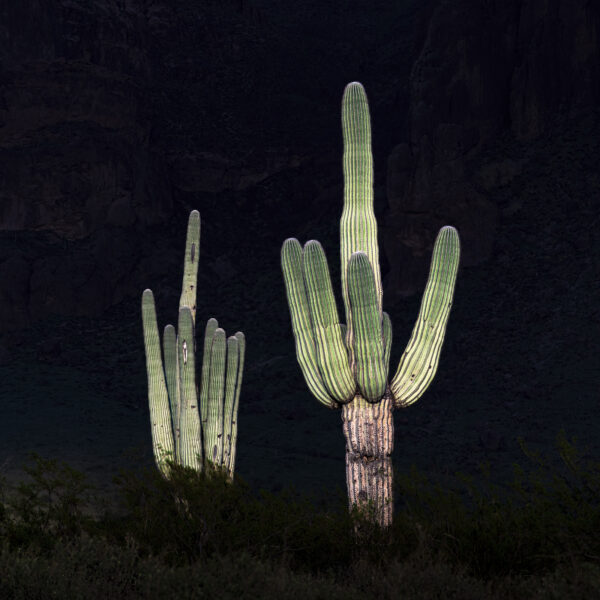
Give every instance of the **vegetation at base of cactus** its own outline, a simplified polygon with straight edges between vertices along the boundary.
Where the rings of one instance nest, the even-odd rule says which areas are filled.
[[[373,174],[370,121],[366,92],[359,82],[351,82],[344,90],[342,105],[344,192],[344,205],[340,225],[342,293],[346,315],[346,325],[339,321],[325,254],[319,242],[311,239],[302,248],[296,238],[285,239],[281,252],[281,261],[295,342],[297,358],[310,391],[321,402],[332,409],[341,407],[346,441],[346,471],[350,509],[361,506],[375,512],[377,522],[385,527],[391,525],[393,509],[391,455],[393,448],[393,409],[409,406],[422,395],[435,375],[451,307],[460,254],[459,236],[455,228],[446,225],[439,232],[434,245],[430,271],[416,324],[395,375],[388,385],[388,376],[392,329],[388,314],[382,311],[382,288],[377,241],[377,227],[373,207]]]
[[[196,379],[195,340],[195,322],[200,233],[200,213],[195,210],[190,213],[187,232],[183,281],[177,328],[170,324],[165,327],[163,335],[164,369],[161,353],[154,298],[151,289],[146,289],[142,295],[142,315],[148,382],[149,403],[154,455],[158,467],[164,476],[169,476],[172,463],[202,471],[209,462],[226,468],[233,480],[237,434],[237,419],[245,353],[245,337],[241,331],[226,339],[226,334],[213,317],[206,323],[199,405]]]
[[[597,598],[600,587],[600,537],[600,462],[589,457],[589,448],[575,448],[562,430],[557,439],[562,464],[550,469],[548,459],[520,444],[534,468],[515,464],[514,479],[500,486],[490,482],[490,465],[480,465],[480,477],[458,473],[450,486],[436,484],[413,466],[409,473],[394,472],[395,493],[402,499],[392,527],[384,530],[348,511],[345,489],[329,490],[318,500],[288,488],[275,493],[253,489],[238,475],[232,483],[226,469],[210,464],[203,472],[175,464],[168,479],[153,467],[120,470],[115,495],[88,483],[84,474],[54,460],[37,459],[13,490],[0,488],[0,598],[46,598],[50,580],[55,598],[74,598],[73,589],[82,597],[172,598],[176,589],[180,598],[281,599],[283,588],[295,597],[358,600],[366,597],[389,598],[401,597],[405,600],[448,597],[502,600],[521,598]],[[356,522],[364,529],[360,540],[353,534]]]

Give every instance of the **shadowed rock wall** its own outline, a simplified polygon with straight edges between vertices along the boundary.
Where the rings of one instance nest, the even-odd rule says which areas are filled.
[[[413,66],[410,81],[409,123],[406,140],[398,144],[388,156],[387,197],[390,207],[386,225],[385,248],[391,268],[385,287],[388,300],[409,295],[422,288],[435,235],[441,226],[452,223],[459,229],[462,243],[461,266],[472,266],[485,262],[493,250],[496,225],[499,214],[495,199],[489,192],[496,184],[509,185],[522,166],[489,151],[497,139],[531,140],[550,128],[557,117],[566,118],[590,110],[598,104],[600,85],[598,33],[600,21],[600,5],[586,0],[510,0],[478,2],[441,1],[432,14],[420,53]]]
[[[445,224],[457,225],[462,239],[462,267],[482,264],[493,252],[496,223],[504,214],[490,191],[497,185],[509,185],[523,165],[499,155],[492,145],[504,136],[525,140],[541,135],[556,119],[592,109],[598,102],[598,6],[585,0],[449,1],[418,3],[417,16],[401,15],[397,23],[415,30],[380,38],[355,69],[342,70],[349,43],[331,37],[331,55],[323,56],[324,38],[317,52],[329,69],[314,69],[316,50],[311,54],[300,38],[284,52],[287,33],[277,40],[273,28],[249,2],[171,3],[147,0],[24,0],[2,3],[0,15],[0,332],[26,326],[50,313],[93,316],[148,286],[147,279],[179,266],[179,249],[165,249],[172,256],[163,258],[146,234],[154,225],[168,230],[176,212],[182,222],[190,207],[202,210],[214,202],[226,208],[218,219],[237,218],[238,203],[252,204],[255,186],[280,174],[294,173],[294,195],[278,196],[274,203],[293,202],[293,213],[324,216],[329,203],[339,219],[341,168],[339,120],[340,86],[354,79],[364,80],[370,101],[375,143],[387,156],[387,210],[379,222],[383,238],[385,304],[422,290],[435,234]],[[325,149],[316,133],[325,129],[335,143]],[[270,218],[265,205],[264,219],[273,218],[274,229],[281,226],[281,206]],[[320,176],[300,180],[305,164]],[[382,160],[376,162],[376,185],[382,182]],[[415,56],[407,87],[405,62]],[[329,26],[323,14],[319,24],[325,36]],[[340,37],[348,25],[337,15]]]

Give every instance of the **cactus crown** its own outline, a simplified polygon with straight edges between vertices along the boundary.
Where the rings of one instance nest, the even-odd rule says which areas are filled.
[[[390,318],[382,309],[382,287],[377,239],[377,225],[373,208],[373,168],[370,120],[366,94],[361,83],[353,82],[345,87],[342,102],[344,205],[340,225],[342,294],[346,313],[346,325],[340,323],[324,251],[318,241],[310,240],[302,249],[297,239],[289,237],[282,245],[281,261],[296,347],[297,357],[309,389],[318,400],[330,408],[335,408],[359,395],[371,402],[378,402],[389,387],[396,407],[406,406],[417,400],[429,385],[436,371],[452,300],[460,255],[458,231],[449,225],[441,229],[435,241],[430,272],[417,321],[406,349],[391,383],[387,382],[392,333]]]

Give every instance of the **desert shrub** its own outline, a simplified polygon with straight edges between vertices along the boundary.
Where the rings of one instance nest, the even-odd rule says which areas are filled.
[[[496,488],[457,472],[462,491],[433,485],[413,467],[410,474],[394,473],[394,493],[403,500],[397,504],[392,527],[384,531],[371,523],[363,512],[348,511],[345,490],[339,490],[323,505],[289,487],[279,493],[252,490],[238,474],[232,483],[224,469],[209,468],[201,473],[172,464],[168,480],[154,468],[140,472],[122,471],[117,480],[120,502],[95,515],[89,513],[91,487],[82,475],[64,464],[34,456],[34,465],[25,469],[31,481],[17,485],[12,498],[3,492],[0,503],[0,597],[42,597],[43,580],[53,581],[52,587],[70,598],[117,595],[121,597],[168,597],[166,589],[177,589],[186,597],[201,597],[184,583],[173,584],[182,573],[201,590],[223,589],[222,597],[250,598],[264,578],[264,597],[282,597],[282,590],[296,588],[298,597],[353,597],[368,594],[393,598],[402,579],[403,598],[435,598],[449,589],[462,598],[552,597],[551,589],[590,598],[591,589],[600,593],[600,506],[599,463],[581,465],[575,449],[563,435],[558,437],[559,451],[567,472],[548,472],[547,464],[521,444],[525,454],[537,464],[537,471],[528,474],[516,464],[511,497],[502,499]],[[489,467],[482,467],[483,482],[489,478]],[[244,588],[240,582],[243,578],[254,583]],[[30,593],[19,596],[19,584]],[[228,565],[225,576],[217,565]]]

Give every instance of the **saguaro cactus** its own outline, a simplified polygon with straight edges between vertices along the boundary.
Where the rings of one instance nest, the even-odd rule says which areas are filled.
[[[180,300],[178,331],[170,324],[165,327],[163,336],[164,368],[162,360],[153,293],[150,289],[144,290],[142,297],[142,314],[147,371],[150,415],[154,455],[158,467],[165,477],[169,474],[167,458],[178,464],[202,470],[206,460],[228,469],[230,478],[233,479],[237,433],[237,418],[245,352],[245,337],[241,331],[226,339],[225,332],[213,317],[208,320],[205,330],[199,411],[196,378],[195,355],[195,322],[200,233],[200,213],[195,210],[190,213],[187,232],[182,292]]]
[[[392,333],[390,317],[382,309],[382,290],[377,241],[377,225],[373,209],[373,176],[370,121],[367,99],[363,86],[356,81],[345,87],[342,103],[344,198],[340,235],[342,291],[347,325],[340,323],[324,251],[317,240],[308,241],[302,249],[296,238],[286,238],[281,251],[281,261],[292,322],[297,358],[310,390],[317,399],[330,408],[341,408],[346,445],[346,473],[350,510],[355,505],[362,509],[370,502],[374,520],[384,527],[391,525],[393,509],[391,456],[394,436],[392,409],[411,405],[423,394],[435,375],[451,306],[460,254],[459,235],[453,227],[445,226],[439,232],[434,245],[431,266],[417,321],[391,384],[387,383]]]

